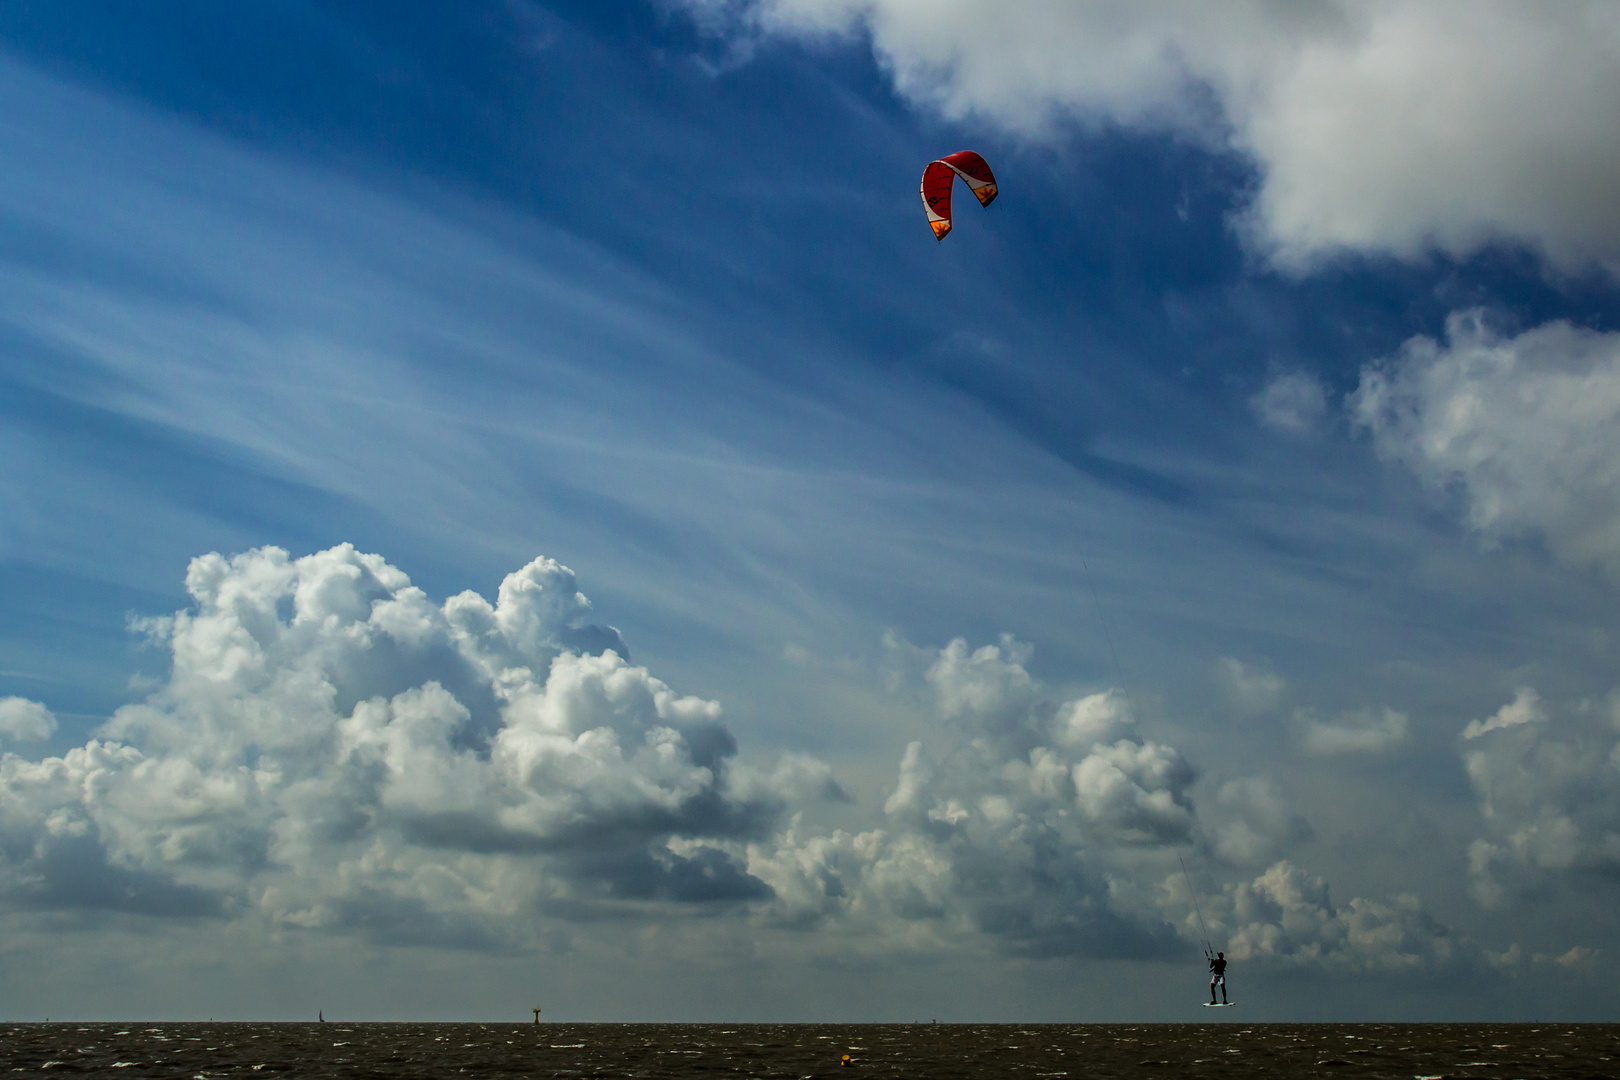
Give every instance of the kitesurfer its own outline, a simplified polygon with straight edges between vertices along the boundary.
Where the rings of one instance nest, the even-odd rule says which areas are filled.
[[[1209,959],[1208,964],[1212,976],[1210,984],[1211,998],[1212,1005],[1217,1003],[1215,999],[1217,984],[1220,988],[1221,1004],[1227,1004],[1225,973],[1227,963],[1222,952],[1217,952],[1216,956]]]

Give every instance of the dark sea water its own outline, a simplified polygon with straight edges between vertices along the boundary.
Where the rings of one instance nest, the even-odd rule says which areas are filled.
[[[274,1075],[355,1078],[473,1077],[753,1077],[797,1080],[814,1077],[988,1078],[992,1077],[1151,1080],[1155,1078],[1391,1078],[1395,1080],[1513,1080],[1620,1077],[1620,1025],[1516,1024],[1327,1025],[1221,1024],[1087,1025],[951,1025],[357,1024],[250,1023],[168,1024],[0,1024],[0,1077],[41,1072],[116,1077],[244,1077]]]

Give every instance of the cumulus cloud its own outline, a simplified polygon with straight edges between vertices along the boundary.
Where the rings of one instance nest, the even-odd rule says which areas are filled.
[[[1080,4],[1051,0],[992,6],[957,0],[675,0],[709,26],[737,35],[864,34],[902,93],[920,106],[957,119],[974,114],[1036,139],[1062,120],[1172,132],[1244,153],[1257,164],[1261,180],[1247,216],[1255,241],[1283,264],[1302,265],[1323,254],[1345,250],[1413,256],[1434,248],[1461,256],[1495,240],[1521,241],[1567,267],[1620,256],[1620,205],[1613,199],[1611,177],[1620,174],[1620,10],[1598,0],[1539,5],[1490,0],[1464,5],[1409,4],[1393,0],[1349,0],[1300,6],[1248,0],[1214,6],[1173,0]]]
[[[1015,956],[1149,956],[1177,948],[1177,928],[1142,894],[1176,848],[1208,844],[1226,862],[1259,863],[1305,832],[1280,789],[1258,777],[1218,788],[1208,822],[1199,822],[1189,795],[1195,772],[1174,749],[1141,734],[1122,695],[1110,690],[1054,702],[1028,671],[1029,647],[1014,640],[924,650],[895,641],[911,691],[926,695],[948,748],[910,744],[872,828],[817,830],[806,811],[819,801],[847,799],[826,764],[799,754],[745,766],[718,703],[681,694],[622,656],[618,632],[589,624],[590,606],[567,568],[542,557],[505,578],[493,603],[469,591],[437,604],[382,558],[345,545],[296,559],[276,548],[194,559],[186,576],[192,606],[139,627],[172,661],[169,677],[143,700],[120,708],[91,740],[58,756],[0,755],[0,909],[256,921],[278,930],[354,935],[381,943],[509,951],[535,947],[545,919],[729,911],[753,926],[834,930],[841,948],[930,949],[981,940]],[[1322,896],[1308,909],[1319,939],[1355,941],[1412,932],[1416,916],[1398,904],[1331,908]],[[1276,950],[1274,924],[1295,933],[1285,888],[1247,886],[1233,927]],[[47,709],[7,701],[7,736],[48,734]]]
[[[1508,949],[1498,952],[1484,951],[1483,956],[1487,963],[1500,970],[1509,971],[1515,968],[1522,963],[1525,957],[1522,947],[1515,941]]]
[[[956,750],[937,758],[919,741],[907,747],[880,827],[861,833],[807,834],[797,826],[769,842],[751,844],[748,870],[776,893],[770,917],[783,925],[818,926],[837,917],[850,928],[930,941],[967,933],[988,934],[1010,952],[1035,955],[1145,955],[1173,940],[1166,925],[1115,901],[1111,859],[1121,853],[1159,849],[1188,842],[1196,820],[1187,793],[1194,773],[1173,748],[1140,737],[1121,695],[1109,691],[1053,704],[1026,670],[1029,647],[1005,637],[1000,644],[971,649],[962,638],[931,652],[921,680],[931,691],[938,714],[966,738]]]
[[[1430,914],[1416,896],[1400,895],[1378,901],[1358,897],[1339,905],[1332,901],[1328,884],[1289,862],[1279,861],[1253,880],[1229,886],[1204,901],[1203,916],[1211,937],[1225,943],[1224,951],[1230,960],[1293,967],[1308,966],[1367,972],[1401,972],[1433,968],[1451,960],[1459,953],[1457,937]],[[1163,882],[1161,902],[1170,910],[1184,910],[1191,905],[1183,879],[1176,875]],[[1202,933],[1190,916],[1182,920],[1183,932],[1196,940]]]
[[[1562,874],[1620,871],[1620,747],[1608,719],[1589,707],[1552,720],[1533,689],[1526,688],[1487,721],[1472,720],[1464,730],[1463,762],[1477,798],[1486,834],[1473,841],[1467,850],[1473,896],[1487,906],[1498,906]]]
[[[123,707],[85,745],[39,760],[0,756],[0,903],[15,909],[108,910],[155,916],[255,918],[283,928],[360,935],[382,942],[509,950],[533,943],[537,918],[724,904],[779,927],[837,924],[884,947],[986,936],[1017,954],[1144,955],[1174,939],[1164,921],[1116,903],[1110,857],[1187,843],[1193,834],[1192,770],[1173,749],[1141,737],[1117,692],[1050,702],[1026,668],[1030,648],[1010,638],[975,650],[959,639],[938,650],[891,644],[957,748],[937,757],[919,743],[907,749],[876,829],[819,833],[795,810],[846,797],[823,762],[790,753],[765,766],[745,767],[717,702],[684,696],[624,657],[618,632],[589,624],[590,606],[568,568],[541,557],[503,580],[494,603],[468,591],[437,604],[382,558],[344,545],[297,559],[276,548],[195,558],[186,575],[191,607],[137,627],[173,660],[167,681],[143,700]],[[7,702],[7,737],[48,733],[43,705]]]
[[[1247,777],[1226,782],[1216,792],[1211,806],[1200,815],[1214,855],[1224,862],[1237,865],[1262,865],[1274,859],[1289,845],[1311,839],[1313,834],[1307,821],[1295,811],[1290,800],[1274,781],[1265,777]]]
[[[975,649],[960,638],[935,651],[889,641],[920,670],[915,679],[932,692],[934,707],[962,743],[941,757],[917,741],[907,747],[880,826],[863,832],[814,833],[797,821],[777,837],[749,845],[748,872],[773,887],[768,917],[779,925],[831,930],[925,948],[984,934],[1009,953],[1036,956],[1169,956],[1202,936],[1181,874],[1154,887],[1159,868],[1179,849],[1203,848],[1227,864],[1262,866],[1312,833],[1279,785],[1264,776],[1227,781],[1196,813],[1189,792],[1196,776],[1175,750],[1142,736],[1122,694],[1111,690],[1054,703],[1028,671],[1029,647],[1007,638]],[[1274,862],[1259,878],[1223,889],[1204,914],[1232,957],[1293,965],[1395,972],[1430,967],[1451,957],[1452,939],[1413,896],[1331,903],[1326,884],[1285,862]],[[1241,675],[1247,670],[1234,661],[1225,670]]]
[[[41,703],[14,696],[0,699],[0,742],[37,742],[48,738],[56,729],[56,721],[53,713]]]
[[[1569,970],[1588,970],[1595,967],[1598,952],[1590,947],[1582,946],[1574,946],[1565,953],[1557,955],[1538,954],[1533,958],[1537,962],[1550,962]]]
[[[1241,712],[1258,715],[1273,711],[1281,704],[1286,688],[1286,682],[1281,676],[1246,665],[1236,658],[1225,657],[1216,662],[1217,680],[1230,703]]]
[[[1476,739],[1492,731],[1500,730],[1523,724],[1546,722],[1547,716],[1541,705],[1539,696],[1533,688],[1524,687],[1518,690],[1515,699],[1485,721],[1475,720],[1469,722],[1463,730],[1463,737],[1467,740]]]
[[[1004,635],[1000,646],[985,646],[970,651],[964,639],[955,639],[933,659],[924,677],[936,691],[943,716],[952,719],[968,718],[988,729],[1015,727],[1025,722],[1036,697],[1035,683],[1024,666],[1033,653],[1032,648]]]
[[[1465,502],[1468,522],[1488,539],[1531,533],[1542,536],[1555,556],[1571,564],[1598,566],[1620,579],[1620,333],[1598,333],[1556,321],[1507,339],[1491,332],[1479,310],[1452,314],[1443,343],[1427,337],[1412,338],[1389,362],[1365,368],[1349,404],[1353,420],[1370,433],[1379,456],[1409,467],[1429,488],[1457,491]]]
[[[1308,753],[1324,756],[1360,753],[1380,753],[1404,742],[1408,735],[1408,719],[1405,714],[1386,707],[1378,710],[1369,709],[1343,715],[1336,721],[1319,721],[1306,712],[1300,715],[1303,746]]]
[[[38,761],[0,757],[0,898],[19,906],[110,907],[152,914],[205,915],[252,912],[284,926],[362,932],[383,940],[504,948],[521,939],[534,913],[617,903],[683,904],[764,899],[771,889],[743,867],[742,845],[772,832],[788,797],[811,799],[838,794],[824,764],[790,756],[763,773],[742,768],[718,703],[681,695],[624,657],[618,632],[586,623],[590,608],[568,569],[542,557],[504,579],[495,605],[468,591],[437,605],[385,560],[345,545],[295,560],[276,548],[193,559],[186,580],[194,607],[143,625],[150,638],[172,654],[172,676],[145,701],[124,707],[84,746]],[[6,704],[7,731],[45,732],[47,713],[32,703]]]
[[[1320,381],[1313,375],[1302,371],[1278,375],[1250,400],[1250,405],[1263,424],[1277,431],[1292,435],[1304,435],[1314,430],[1327,413],[1327,395]]]

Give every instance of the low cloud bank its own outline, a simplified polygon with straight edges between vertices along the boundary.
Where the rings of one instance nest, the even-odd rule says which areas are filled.
[[[960,638],[939,651],[913,650],[926,664],[923,680],[961,745],[938,759],[919,741],[907,746],[881,826],[866,832],[803,836],[797,829],[750,849],[749,870],[774,887],[770,919],[787,926],[819,926],[832,919],[847,920],[868,933],[896,934],[903,939],[939,941],[973,933],[989,935],[1005,950],[1025,955],[1152,955],[1175,946],[1170,928],[1156,915],[1117,904],[1113,897],[1111,859],[1119,853],[1187,844],[1196,823],[1188,792],[1195,773],[1173,748],[1141,738],[1120,694],[1107,691],[1060,703],[1047,702],[1025,668],[1029,649],[1009,639],[973,650]]]
[[[1253,880],[1230,885],[1204,900],[1203,917],[1211,937],[1227,943],[1224,950],[1229,960],[1295,967],[1309,966],[1367,972],[1398,972],[1431,969],[1461,957],[1461,944],[1455,934],[1428,913],[1417,896],[1401,895],[1378,901],[1358,897],[1337,905],[1331,898],[1328,883],[1285,860],[1277,862]],[[1162,904],[1170,912],[1190,903],[1184,878],[1171,876],[1161,888]],[[1183,933],[1197,940],[1202,930],[1195,921],[1183,919]]]
[[[732,919],[739,930],[871,952],[979,947],[1022,956],[1152,957],[1186,949],[1188,911],[1153,900],[1153,885],[1181,851],[1205,851],[1222,865],[1264,865],[1310,833],[1281,788],[1261,775],[1225,782],[1200,817],[1191,799],[1197,775],[1175,748],[1142,735],[1123,695],[1112,689],[1054,700],[1029,672],[1030,648],[1010,638],[975,649],[960,638],[936,650],[888,640],[893,690],[920,696],[936,720],[936,737],[909,745],[871,828],[829,831],[810,824],[817,803],[847,799],[825,764],[802,754],[746,764],[716,702],[679,694],[628,658],[617,630],[588,622],[591,608],[570,570],[542,556],[505,578],[494,604],[470,591],[436,604],[384,559],[343,545],[298,559],[274,547],[194,559],[187,574],[191,608],[134,625],[173,660],[168,680],[143,701],[123,707],[88,742],[59,756],[0,755],[0,911],[98,912],[159,919],[255,919],[270,928],[348,935],[380,943],[505,951],[541,948],[547,920],[623,918],[664,922],[687,912]],[[1398,940],[1389,956],[1442,956],[1413,944],[1422,911],[1406,902],[1327,904],[1325,886],[1279,863],[1214,910],[1230,924],[1233,955],[1305,964],[1313,940],[1323,961],[1375,964],[1370,938]],[[7,744],[49,736],[54,719],[42,703],[0,700],[0,736]],[[1261,695],[1274,703],[1282,687],[1263,680]]]

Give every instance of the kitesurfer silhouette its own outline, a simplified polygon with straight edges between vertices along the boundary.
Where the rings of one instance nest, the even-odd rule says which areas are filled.
[[[1225,976],[1227,963],[1224,958],[1224,952],[1217,952],[1216,956],[1209,959],[1208,965],[1212,975],[1210,984],[1211,996],[1211,1004],[1216,1004],[1215,996],[1217,984],[1220,988],[1221,1004],[1227,1003]]]

